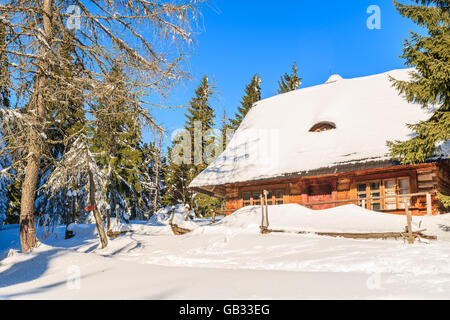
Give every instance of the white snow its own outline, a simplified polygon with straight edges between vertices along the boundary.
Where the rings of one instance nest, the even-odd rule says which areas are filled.
[[[327,81],[324,83],[330,83],[338,81],[343,79],[340,75],[336,74],[332,75],[331,75]]]
[[[404,232],[407,224],[405,216],[379,213],[365,209],[355,205],[348,205],[322,210],[313,210],[297,204],[287,204],[276,206],[268,206],[270,228],[275,229],[280,229],[292,231],[321,232],[351,233]],[[260,205],[241,208],[232,215],[225,218],[220,224],[223,225],[236,228],[257,230],[261,223],[262,214]],[[418,230],[419,222],[423,217],[413,217],[413,230]]]
[[[260,101],[250,110],[224,152],[204,171],[189,186],[194,187],[212,186],[270,178],[292,173],[302,173],[317,169],[328,168],[347,163],[388,160],[386,141],[408,140],[412,131],[405,125],[427,119],[429,115],[418,105],[408,103],[404,97],[400,96],[389,80],[389,76],[402,80],[408,80],[411,69],[403,69],[365,77],[350,79],[338,79],[337,76],[332,77],[333,82],[297,90]],[[336,129],[317,133],[308,131],[316,124],[324,121],[336,123]]]
[[[431,233],[438,235],[439,240],[409,245],[399,240],[356,240],[287,233],[260,235],[258,228],[260,215],[259,209],[249,207],[212,225],[208,219],[196,219],[190,223],[198,225],[192,233],[182,236],[174,236],[163,215],[148,222],[132,221],[128,228],[134,232],[110,240],[107,249],[99,249],[94,225],[72,225],[76,237],[64,241],[64,226],[59,227],[56,235],[48,239],[31,253],[23,254],[13,251],[11,256],[6,257],[10,249],[19,250],[18,226],[9,226],[0,232],[0,264],[0,298],[5,299],[383,299],[409,298],[422,299],[450,299],[450,216],[417,217]],[[269,219],[272,227],[312,230],[367,230],[404,229],[405,217],[380,214],[349,206],[334,210],[314,211],[315,215],[294,205],[270,207]],[[327,223],[325,217],[336,224]]]
[[[149,223],[157,225],[168,225],[172,213],[172,209],[175,209],[173,223],[183,228],[194,229],[198,227],[198,225],[194,223],[190,220],[185,222],[186,215],[186,211],[185,207],[181,204],[175,206],[171,207],[167,207],[159,209],[158,212],[149,219]],[[190,209],[189,214],[190,216],[195,218],[196,216],[194,211]]]

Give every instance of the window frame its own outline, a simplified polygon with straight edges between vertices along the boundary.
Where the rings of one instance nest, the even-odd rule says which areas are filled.
[[[366,200],[366,204],[365,208],[369,208],[374,211],[385,211],[404,210],[404,206],[403,203],[398,196],[402,194],[411,194],[411,177],[407,176],[401,176],[392,178],[380,179],[364,180],[356,182],[356,193],[358,201],[358,205],[361,206],[362,204],[362,200]],[[374,193],[379,193],[380,197],[384,197],[389,196],[386,192],[388,190],[394,190],[394,195],[392,199],[395,199],[395,203],[395,208],[387,208],[389,204],[393,204],[394,202],[388,201],[392,198],[384,198],[379,200],[367,200],[367,199],[372,197]],[[373,192],[372,187],[372,183],[379,183],[380,187],[378,192]],[[400,188],[400,180],[408,180],[408,187]],[[386,188],[386,183],[394,181],[393,188]],[[374,210],[372,205],[380,203],[380,210]],[[359,189],[359,185],[366,185],[365,193]],[[359,196],[364,194],[364,198]],[[404,191],[404,193],[400,192]]]
[[[267,203],[269,206],[276,205],[281,205],[285,203],[285,197],[286,193],[284,188],[265,188],[262,190],[249,190],[241,191],[241,198],[243,207],[250,206],[260,206],[261,204],[260,199],[255,199],[253,195],[259,194],[259,195],[263,194],[263,190],[267,190],[269,193],[267,199]],[[246,196],[249,196],[247,201],[245,200]],[[277,196],[281,194],[281,197],[277,197]]]

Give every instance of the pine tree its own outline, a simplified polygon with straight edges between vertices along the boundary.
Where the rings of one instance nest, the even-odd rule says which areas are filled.
[[[88,198],[87,202],[93,207],[92,211],[94,215],[100,240],[103,248],[107,247],[108,241],[104,230],[103,221],[101,215],[105,213],[107,205],[104,199],[104,175],[97,166],[95,156],[90,152],[89,139],[85,135],[81,134],[76,139],[72,145],[71,149],[67,151],[61,159],[43,187],[53,195],[58,194],[63,190],[65,190],[71,186],[76,186],[86,191]]]
[[[124,216],[129,215],[134,218],[140,211],[142,204],[140,195],[143,190],[141,183],[141,164],[143,160],[141,133],[141,125],[135,105],[130,102],[132,94],[131,89],[126,85],[125,76],[121,67],[116,65],[106,77],[107,84],[110,88],[109,94],[100,98],[96,107],[96,121],[93,130],[93,146],[92,151],[97,155],[99,167],[107,173],[106,191],[111,208],[115,211],[118,207],[120,212],[114,213]]]
[[[184,127],[190,138],[190,146],[185,146],[189,149],[184,151],[190,154],[183,163],[174,158],[174,153],[172,149],[183,142],[179,140],[175,140],[172,147],[168,149],[169,155],[169,162],[166,170],[165,179],[165,184],[167,188],[164,200],[165,205],[174,205],[180,203],[187,205],[201,214],[206,214],[212,206],[217,206],[218,200],[209,196],[198,194],[189,189],[189,185],[196,176],[207,167],[207,160],[212,160],[219,155],[217,146],[218,140],[214,135],[206,134],[213,131],[214,121],[214,110],[210,105],[213,94],[214,88],[209,81],[206,75],[202,80],[199,86],[195,91],[195,96],[191,99],[186,117],[186,123]]]
[[[448,1],[426,0],[414,0],[415,4],[407,5],[394,1],[395,7],[403,17],[409,18],[427,31],[424,36],[411,31],[411,37],[405,41],[402,57],[406,65],[415,68],[411,73],[411,81],[399,81],[392,79],[395,87],[410,102],[416,103],[432,114],[428,120],[408,125],[415,134],[410,140],[388,142],[391,152],[391,156],[405,164],[411,164],[423,162],[430,158],[441,155],[440,144],[450,141],[450,31],[449,26],[450,14]],[[440,199],[449,204],[450,195],[440,195]]]
[[[217,143],[221,143],[221,149],[223,152],[226,148],[231,134],[230,134],[233,130],[232,131],[231,126],[228,122],[228,119],[226,114],[226,110],[224,110],[224,114],[222,120],[220,131],[220,141]]]
[[[286,73],[282,76],[278,82],[279,88],[276,94],[280,94],[289,92],[295,90],[300,86],[302,82],[300,81],[303,79],[298,76],[298,68],[296,63],[294,62],[292,66],[291,72],[290,74]]]
[[[19,223],[20,209],[20,202],[22,185],[21,180],[16,177],[7,187],[7,191],[6,195],[7,199],[6,214],[7,220],[7,224],[15,224]]]
[[[47,83],[48,89],[53,91],[56,98],[54,102],[47,102],[46,108],[51,121],[48,121],[48,126],[44,132],[48,139],[55,141],[62,141],[59,143],[51,144],[50,149],[50,153],[53,158],[57,159],[61,157],[66,149],[70,149],[71,145],[75,139],[80,133],[85,132],[84,128],[87,124],[84,106],[85,100],[81,91],[77,88],[71,85],[75,78],[82,78],[84,75],[84,62],[76,54],[73,31],[60,32],[64,40],[57,49],[61,62],[54,70],[56,77],[49,79]],[[64,82],[59,80],[64,78]]]
[[[195,97],[192,98],[189,104],[188,113],[184,115],[188,118],[184,127],[190,135],[192,144],[191,145],[191,163],[200,167],[198,169],[205,168],[205,152],[209,146],[215,142],[213,137],[209,137],[206,135],[207,131],[212,130],[214,125],[214,111],[210,104],[213,94],[214,87],[209,81],[208,77],[204,76],[198,88],[195,90]]]
[[[38,184],[39,188],[46,184],[46,180],[55,168],[55,163],[63,156],[66,151],[70,149],[76,137],[86,130],[87,120],[85,115],[83,94],[71,85],[73,79],[83,77],[84,70],[83,63],[76,54],[73,32],[67,32],[60,32],[62,37],[66,38],[57,49],[58,54],[61,58],[61,62],[54,71],[58,78],[49,79],[48,84],[48,90],[54,91],[57,98],[57,102],[47,102],[46,108],[51,121],[47,121],[48,126],[45,129],[44,134],[47,139],[60,142],[48,145],[47,157],[41,161],[41,167]],[[50,218],[53,225],[55,221],[73,222],[76,216],[81,215],[80,207],[76,208],[72,205],[68,203],[74,200],[66,196],[74,191],[82,192],[75,186],[68,186],[58,193],[50,195],[42,190],[38,192],[35,203],[36,211],[40,213],[45,212]],[[81,199],[86,195],[80,195]],[[64,78],[64,82],[59,80]]]
[[[166,191],[162,199],[162,203],[166,206],[181,204],[192,206],[193,204],[193,196],[194,194],[191,189],[188,188],[189,184],[195,176],[192,171],[193,165],[182,163],[180,164],[175,161],[169,156],[168,160],[168,164],[165,172],[164,183],[166,187]],[[173,149],[168,148],[168,154],[170,155]]]
[[[243,96],[240,104],[242,104],[238,107],[238,111],[235,115],[234,119],[230,119],[230,127],[235,130],[239,127],[242,121],[249,111],[257,101],[261,100],[261,80],[259,75],[255,74],[252,78],[250,82],[246,87],[244,96]]]
[[[165,189],[164,182],[164,178],[166,170],[165,158],[161,153],[161,146],[159,138],[158,141],[142,145],[143,161],[141,167],[141,177],[140,182],[142,186],[142,191],[139,198],[141,199],[142,205],[140,209],[142,218],[147,218],[156,213],[161,206],[161,200],[164,196]]]

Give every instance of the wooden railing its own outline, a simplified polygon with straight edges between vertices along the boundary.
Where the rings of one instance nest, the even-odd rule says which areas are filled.
[[[432,215],[432,193],[428,192],[428,193],[423,192],[421,193],[404,194],[396,195],[383,196],[363,198],[353,199],[338,200],[326,201],[317,202],[301,203],[300,204],[307,207],[318,205],[335,204],[352,203],[357,202],[362,207],[366,207],[367,201],[375,201],[385,199],[391,199],[408,198],[411,200],[412,197],[426,197],[426,201],[427,215]]]
[[[339,204],[352,203],[356,203],[365,208],[367,203],[368,205],[368,201],[375,201],[385,199],[396,199],[396,203],[398,199],[407,198],[411,201],[411,197],[425,197],[426,201],[426,207],[427,215],[432,215],[432,196],[436,192],[423,192],[417,193],[394,195],[382,196],[355,199],[335,200],[315,202],[301,203],[298,204],[302,205],[306,207],[311,207],[316,205]],[[232,213],[239,209],[232,209],[230,210],[222,209],[220,210],[211,210],[213,215],[219,214],[223,214]]]

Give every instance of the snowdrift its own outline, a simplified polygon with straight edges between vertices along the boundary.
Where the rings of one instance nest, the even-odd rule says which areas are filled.
[[[72,231],[74,233],[75,237],[84,238],[89,238],[96,237],[97,235],[97,229],[95,224],[81,224],[71,223],[67,228],[68,231]]]
[[[198,225],[191,221],[185,221],[185,214],[186,214],[184,206],[180,204],[175,206],[175,212],[174,216],[173,223],[180,227],[185,228],[192,230],[199,227]],[[172,207],[168,207],[162,208],[154,215],[150,218],[147,224],[149,225],[160,226],[169,225],[169,221],[172,211]],[[189,215],[195,219],[196,217],[194,210],[191,210]]]
[[[268,206],[270,229],[283,229],[289,231],[326,232],[355,233],[403,232],[407,223],[405,216],[381,213],[368,210],[355,205],[348,205],[322,210],[312,210],[297,204],[285,204],[287,205]],[[223,219],[218,225],[224,227],[253,230],[257,230],[261,224],[261,206],[251,206],[242,208],[231,215]],[[420,217],[413,217],[413,230],[417,232]]]

